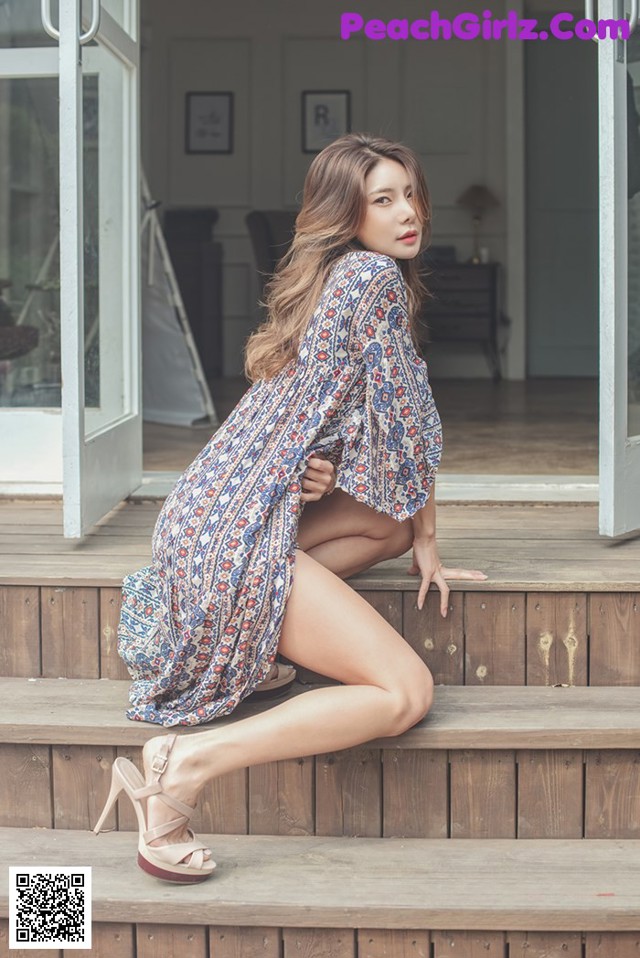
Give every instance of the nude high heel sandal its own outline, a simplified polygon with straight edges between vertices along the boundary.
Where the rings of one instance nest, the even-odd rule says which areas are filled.
[[[172,732],[153,757],[152,766],[154,777],[150,784],[146,785],[143,776],[131,761],[122,757],[116,758],[113,764],[111,785],[106,804],[93,831],[99,834],[108,813],[123,789],[132,801],[137,816],[139,831],[138,853],[137,862],[140,868],[160,879],[176,883],[195,883],[203,881],[211,875],[216,866],[215,862],[205,859],[204,852],[208,847],[198,839],[189,827],[190,841],[159,846],[151,846],[147,843],[164,836],[189,821],[194,808],[167,794],[158,782],[166,767],[169,754],[177,736]],[[148,830],[146,823],[146,798],[154,794],[180,813],[180,817]],[[190,854],[187,864],[180,861]]]

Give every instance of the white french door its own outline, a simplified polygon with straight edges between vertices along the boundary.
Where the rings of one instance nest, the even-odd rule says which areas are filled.
[[[612,536],[640,528],[640,134],[637,129],[640,110],[640,62],[630,62],[628,41],[608,39],[598,40],[599,100],[600,202],[600,534]],[[600,0],[597,19],[622,19],[625,14],[622,0]],[[631,31],[637,25],[638,0],[631,0]]]
[[[142,481],[140,370],[138,59],[139,0],[1,0],[0,11],[0,494],[64,493],[64,527],[66,536],[79,537]]]
[[[65,537],[82,537],[100,518],[142,482],[142,455],[140,379],[139,179],[138,0],[92,0],[89,18],[82,18],[82,0],[59,0],[60,96],[60,235],[63,483]],[[48,18],[48,0],[42,0],[47,30],[57,33]]]

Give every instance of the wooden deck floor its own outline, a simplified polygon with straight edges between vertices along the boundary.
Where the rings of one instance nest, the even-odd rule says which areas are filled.
[[[495,505],[446,503],[438,505],[438,540],[441,559],[446,566],[480,568],[490,577],[482,583],[451,582],[453,590],[476,591],[640,591],[640,533],[630,534],[613,541],[597,533],[597,507],[589,503],[579,504],[519,503]],[[108,515],[83,542],[65,540],[62,535],[62,514],[60,501],[1,500],[0,505],[0,584],[119,586],[124,575],[150,562],[150,538],[161,502],[124,503]],[[349,580],[359,589],[418,589],[418,579],[406,575],[410,556],[385,562]]]

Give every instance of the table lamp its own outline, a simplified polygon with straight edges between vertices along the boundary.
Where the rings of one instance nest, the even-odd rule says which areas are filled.
[[[480,227],[483,214],[486,210],[500,205],[499,201],[485,185],[475,184],[466,188],[456,201],[457,205],[463,206],[471,211],[474,237],[474,252],[471,259],[471,263],[480,263],[479,240]]]

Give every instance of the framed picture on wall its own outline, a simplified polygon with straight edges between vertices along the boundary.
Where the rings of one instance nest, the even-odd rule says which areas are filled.
[[[303,91],[302,96],[302,152],[307,153],[318,153],[328,144],[340,136],[350,131],[350,91],[340,91]]]
[[[185,153],[190,154],[229,154],[233,152],[233,93],[226,91],[221,92],[188,92],[186,96]]]

